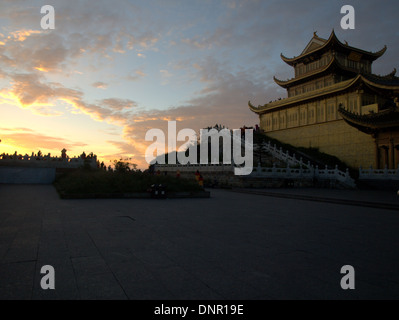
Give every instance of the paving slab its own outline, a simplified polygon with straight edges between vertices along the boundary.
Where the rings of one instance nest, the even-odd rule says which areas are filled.
[[[399,232],[399,211],[378,207],[381,202],[396,206],[397,196],[383,192],[311,189],[289,190],[258,190],[254,193],[233,192],[228,190],[211,190],[211,199],[183,199],[163,200],[141,199],[108,199],[62,200],[51,185],[0,185],[0,299],[163,299],[389,299],[399,299]],[[356,289],[348,291],[340,287],[342,265],[352,265],[356,271]],[[39,284],[43,276],[40,272],[42,265],[52,265],[55,270],[55,290],[43,290]],[[326,198],[355,201],[357,205],[319,200]],[[375,203],[374,207],[358,205],[363,200]],[[301,199],[295,196],[307,196]]]
[[[242,189],[238,188],[231,191],[236,192],[255,194],[274,197],[325,202],[349,205],[389,209],[399,211],[399,191],[389,190],[367,190],[351,189],[347,190],[331,189],[299,188],[290,188],[286,189],[282,188],[276,189]]]

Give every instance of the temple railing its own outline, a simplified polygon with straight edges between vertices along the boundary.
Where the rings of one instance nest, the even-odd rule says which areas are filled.
[[[399,180],[399,165],[397,169],[389,169],[386,167],[383,169],[373,169],[373,166],[368,169],[363,169],[361,166],[359,169],[359,179],[362,180]]]
[[[262,167],[259,165],[254,168],[251,174],[246,176],[239,176],[242,178],[261,178],[268,179],[266,178],[283,179],[307,179],[326,180],[337,181],[346,187],[351,188],[355,188],[356,186],[355,181],[350,176],[348,168],[345,172],[340,171],[337,166],[333,169],[324,168],[319,170],[318,166],[307,168],[302,166],[296,167],[291,167],[289,166],[282,168],[273,165],[273,167]],[[187,172],[193,173],[198,170],[201,173],[210,173],[221,172],[234,174],[234,165],[214,164],[192,164],[188,165],[174,164],[156,164],[154,167],[156,171],[177,173],[175,172],[179,171],[182,173]]]
[[[328,169],[327,165],[324,169],[319,169],[318,166],[314,168],[309,161],[307,163],[303,162],[302,157],[298,159],[295,154],[290,155],[288,151],[284,151],[281,147],[277,149],[276,144],[272,145],[269,140],[268,142],[254,148],[256,151],[260,149],[267,152],[274,157],[286,163],[290,166],[309,169],[315,171],[315,178],[321,178],[325,179],[328,176],[343,183],[348,185],[350,187],[356,187],[355,181],[349,176],[349,171],[347,168],[346,172],[339,170],[337,165],[334,169]]]
[[[299,179],[303,178],[304,179],[329,180],[334,180],[339,182],[347,187],[351,188],[355,188],[356,186],[354,179],[351,178],[348,169],[344,172],[340,171],[337,166],[333,169],[328,169],[327,167],[324,169],[319,169],[317,165],[314,169],[314,167],[306,168],[299,166],[298,168],[294,167],[287,166],[286,168],[279,168],[274,165],[273,167],[262,167],[258,165],[248,177],[270,178]]]
[[[273,145],[272,146],[269,140],[268,143],[264,143],[259,146],[257,146],[253,149],[256,151],[261,151],[259,150],[265,151],[272,155],[274,157],[292,166],[296,166],[297,165],[302,167],[303,166],[310,168],[311,166],[310,162],[307,163],[303,162],[302,158],[297,159],[296,155],[294,154],[291,156],[288,151],[285,151],[281,148],[283,147],[277,148],[275,144]]]

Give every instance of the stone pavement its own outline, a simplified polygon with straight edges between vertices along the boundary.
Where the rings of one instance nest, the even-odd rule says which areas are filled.
[[[341,204],[388,209],[399,211],[399,200],[398,191],[390,190],[348,190],[328,189],[306,188],[291,188],[283,189],[279,188],[277,189],[269,188],[267,189],[235,189],[232,191],[236,192],[253,194],[276,197],[303,200],[307,200]]]
[[[360,206],[239,193],[213,189],[211,199],[152,200],[148,199],[92,200],[61,200],[51,185],[0,185],[0,299],[265,299],[399,299],[399,211]],[[356,272],[356,289],[344,291],[340,286],[342,265],[352,265]],[[55,269],[55,290],[42,290],[40,286],[42,265],[52,265]],[[364,199],[380,203],[387,200],[377,193],[368,193]],[[335,191],[338,199],[348,197],[348,191]],[[326,190],[306,190],[314,196],[321,195]],[[279,189],[279,193],[292,192]]]

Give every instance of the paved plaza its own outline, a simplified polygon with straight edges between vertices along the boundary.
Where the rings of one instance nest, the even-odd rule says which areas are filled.
[[[101,200],[60,200],[52,185],[0,185],[0,299],[263,299],[399,299],[399,197],[390,192],[323,190],[308,189],[274,190],[253,190],[257,195],[226,190],[211,190],[211,199],[186,199],[164,200],[141,199]],[[55,268],[55,290],[43,290],[40,285],[41,277],[40,270],[46,264]],[[340,271],[345,264],[355,268],[355,290],[343,290],[340,285],[343,275]],[[324,197],[353,200],[354,204],[319,201]],[[362,206],[360,201],[375,202],[375,206]],[[300,199],[298,195],[313,196],[320,199]],[[381,203],[390,203],[391,209],[379,207]],[[281,194],[295,196],[282,198]]]

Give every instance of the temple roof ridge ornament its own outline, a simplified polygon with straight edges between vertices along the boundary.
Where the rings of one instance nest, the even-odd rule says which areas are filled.
[[[380,50],[376,52],[372,52],[349,46],[347,43],[345,44],[340,41],[337,37],[333,28],[332,32],[327,40],[316,36],[318,38],[313,37],[302,53],[299,56],[291,58],[286,57],[282,52],[280,55],[282,60],[289,65],[293,66],[297,63],[299,63],[302,59],[306,60],[305,59],[315,54],[324,49],[333,47],[334,48],[340,48],[357,52],[368,58],[369,60],[373,61],[379,58],[385,53],[387,49],[386,45]],[[315,38],[320,41],[320,40],[325,43],[321,45],[312,50],[308,50]]]
[[[397,71],[397,70],[395,67],[392,72],[386,75],[382,76],[379,77],[384,78],[389,78],[387,79],[399,78],[395,76]]]
[[[255,111],[260,109],[262,106],[260,105],[257,106],[259,107],[255,107],[250,101],[248,101],[248,105],[250,109],[251,110],[255,112]]]

